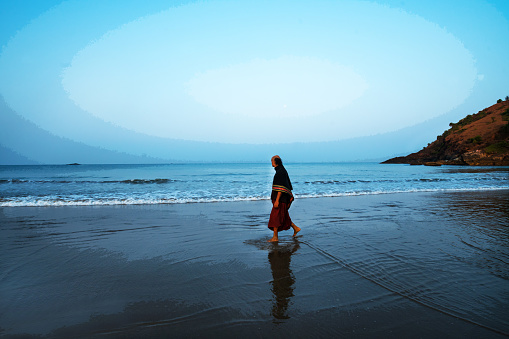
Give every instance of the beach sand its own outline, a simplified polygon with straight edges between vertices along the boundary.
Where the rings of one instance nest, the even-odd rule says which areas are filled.
[[[124,206],[15,208],[0,208],[0,335],[16,338],[38,336],[57,338],[124,337],[203,337],[244,338],[339,337],[502,338],[509,334],[509,221],[509,191],[387,194],[331,198],[297,199],[290,209],[292,220],[303,229],[295,240],[291,231],[281,232],[279,244],[267,243],[272,233],[267,227],[271,201]]]

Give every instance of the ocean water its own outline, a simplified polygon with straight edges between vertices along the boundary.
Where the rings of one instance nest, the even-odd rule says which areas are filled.
[[[279,243],[266,242],[272,235],[267,225],[271,205],[268,201],[274,172],[269,163],[246,164],[93,165],[71,166],[0,166],[0,206],[85,206],[48,208],[30,207],[0,209],[0,335],[37,336],[55,338],[100,337],[262,337],[268,332],[280,337],[506,338],[509,334],[509,224],[508,167],[433,167],[363,163],[310,164],[286,163],[298,199],[290,214],[303,231],[294,239],[291,231],[281,233]],[[235,204],[211,202],[247,200]]]
[[[202,202],[265,200],[269,198],[274,171],[269,162],[263,163],[186,163],[155,165],[80,165],[0,166],[0,207],[19,206],[112,205],[192,203]],[[509,167],[469,167],[447,166],[435,167],[365,163],[289,163],[285,165],[290,175],[296,198],[330,197],[341,196],[383,194],[406,192],[460,191],[472,191],[509,189]]]

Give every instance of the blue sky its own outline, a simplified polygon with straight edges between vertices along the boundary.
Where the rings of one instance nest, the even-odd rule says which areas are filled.
[[[509,50],[508,1],[150,1],[50,1],[44,2],[23,0],[0,2],[0,120],[0,163],[136,162],[264,160],[272,154],[281,153],[291,161],[346,161],[384,158],[416,151],[432,141],[447,128],[449,123],[489,106],[509,94],[507,57]]]

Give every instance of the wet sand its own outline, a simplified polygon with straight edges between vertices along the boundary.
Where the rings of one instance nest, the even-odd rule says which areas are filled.
[[[290,211],[293,221],[302,228],[298,238],[292,239],[292,231],[281,232],[279,244],[266,243],[272,234],[267,225],[270,208],[270,201],[167,205],[78,207],[0,208],[0,335],[7,337],[89,338],[94,337],[247,337],[369,337],[398,338],[402,337],[501,338],[509,334],[509,191],[504,191],[443,193],[413,193],[296,200]]]

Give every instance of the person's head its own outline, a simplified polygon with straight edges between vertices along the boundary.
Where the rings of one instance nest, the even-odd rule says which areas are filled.
[[[273,167],[278,167],[276,166],[282,165],[282,161],[280,157],[277,155],[276,155],[271,158],[271,162]]]

